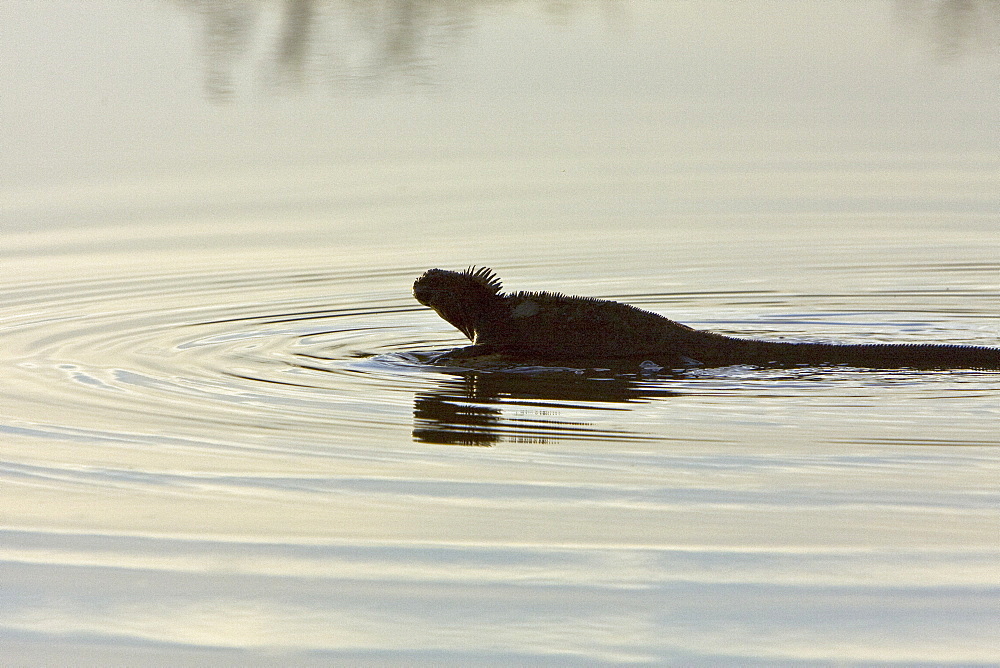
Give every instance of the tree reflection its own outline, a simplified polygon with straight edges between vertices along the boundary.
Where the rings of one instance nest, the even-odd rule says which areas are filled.
[[[229,2],[222,0],[175,0],[193,12],[201,19],[203,26],[202,32],[203,56],[206,63],[205,84],[206,94],[213,99],[224,99],[234,92],[234,71],[243,54],[249,50],[252,36],[259,17],[261,3],[257,1],[241,1]]]
[[[309,51],[308,46],[312,40],[312,35],[317,13],[316,0],[286,0],[284,18],[284,26],[280,36],[280,42],[276,58],[279,71],[287,82],[298,85],[303,83],[301,76],[305,69]]]
[[[223,101],[234,94],[237,71],[260,52],[265,81],[279,89],[293,89],[320,82],[369,88],[400,80],[429,85],[439,60],[473,28],[479,15],[498,6],[516,4],[511,0],[293,0],[171,0],[175,4],[191,12],[202,24],[202,50],[206,65],[205,89],[210,98]],[[573,14],[595,3],[578,0],[541,0],[536,6],[555,23],[565,24]],[[622,0],[602,0],[613,20]]]
[[[901,23],[914,33],[930,40],[935,54],[943,60],[955,59],[981,48],[1000,50],[1000,0],[896,0],[897,15]]]

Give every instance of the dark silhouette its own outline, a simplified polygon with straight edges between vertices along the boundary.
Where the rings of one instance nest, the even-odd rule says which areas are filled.
[[[837,365],[871,368],[966,369],[1000,369],[1000,348],[933,344],[835,344],[778,342],[738,338],[694,329],[657,314],[617,302],[545,292],[520,292],[503,295],[500,279],[489,269],[472,267],[463,272],[430,269],[414,282],[413,291],[416,300],[430,307],[469,338],[474,344],[445,354],[444,359],[482,358],[493,354],[523,362],[562,361],[590,367],[608,360],[650,361],[661,367],[675,369],[696,366],[716,367],[743,364],[762,366]]]

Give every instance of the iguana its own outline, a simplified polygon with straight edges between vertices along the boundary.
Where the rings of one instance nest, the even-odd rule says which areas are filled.
[[[649,361],[666,368],[681,368],[699,365],[709,367],[736,365],[778,366],[797,365],[845,365],[870,368],[967,369],[1000,369],[1000,348],[941,344],[842,344],[783,342],[738,338],[695,329],[646,310],[613,301],[548,292],[518,292],[504,295],[501,281],[491,269],[471,267],[461,272],[430,268],[413,283],[413,296],[463,333],[474,344],[445,354],[449,359],[498,354],[515,360],[578,361],[626,360]]]

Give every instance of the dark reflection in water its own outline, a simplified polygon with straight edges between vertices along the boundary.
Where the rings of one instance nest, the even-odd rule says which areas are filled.
[[[406,80],[424,84],[432,82],[436,54],[453,48],[475,24],[477,13],[516,3],[511,0],[478,1],[470,0],[285,0],[281,3],[264,0],[172,0],[198,17],[203,25],[203,54],[206,62],[205,89],[211,100],[226,100],[234,94],[238,68],[250,58],[255,45],[264,44],[266,72],[265,79],[279,89],[302,88],[314,79],[342,84],[360,84],[368,89],[393,80]],[[537,3],[539,8],[556,23],[567,23],[574,12],[593,3],[547,1]],[[604,0],[609,19],[618,20],[622,0]],[[267,18],[276,12],[276,26]]]
[[[233,78],[236,65],[249,49],[260,12],[260,2],[253,1],[229,2],[222,0],[176,0],[177,3],[195,13],[202,21],[203,56],[205,61],[205,90],[209,98],[217,100],[224,99],[231,95],[234,89]]]
[[[284,27],[280,36],[280,42],[276,58],[280,76],[289,84],[298,85],[303,83],[302,77],[308,53],[308,46],[311,42],[316,13],[316,0],[287,0],[284,21]]]
[[[979,49],[984,49],[995,52],[1000,51],[1000,0],[896,0],[897,15],[902,25],[915,34],[930,41],[935,54],[943,60],[957,59]]]
[[[577,409],[598,410],[627,410],[626,403],[675,396],[675,392],[655,387],[650,381],[618,376],[596,377],[566,370],[534,373],[466,371],[443,383],[435,391],[419,393],[415,396],[413,438],[421,442],[485,446],[502,441],[543,443],[558,438],[613,438],[619,440],[642,439],[643,435],[582,422],[574,422],[560,416],[566,412],[583,413]]]
[[[431,84],[440,60],[476,26],[478,16],[504,6],[524,5],[510,0],[181,0],[171,0],[201,20],[206,94],[215,101],[228,100],[235,92],[237,71],[251,60],[254,48],[263,49],[263,79],[280,91],[303,88],[316,81],[371,89],[393,82]],[[943,59],[954,59],[984,47],[994,52],[1000,48],[1000,0],[896,0],[896,18],[906,31],[930,42],[935,53]],[[537,9],[555,25],[569,25],[574,15],[594,7],[594,3],[577,0],[538,0]],[[627,0],[604,0],[598,5],[608,26],[620,25],[628,14]]]

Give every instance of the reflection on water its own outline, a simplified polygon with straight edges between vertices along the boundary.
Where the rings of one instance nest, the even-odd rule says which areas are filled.
[[[476,25],[481,14],[495,10],[497,5],[520,5],[512,0],[376,0],[171,0],[197,17],[202,23],[205,88],[211,100],[229,99],[235,92],[238,69],[257,66],[252,60],[263,39],[263,70],[256,75],[278,89],[296,89],[319,83],[369,89],[400,80],[423,85],[434,83],[437,66]],[[934,52],[943,59],[956,58],[980,49],[1000,51],[1000,4],[994,0],[896,0],[896,16],[905,30],[931,42]],[[554,23],[566,23],[576,14],[592,9],[593,2],[539,0],[535,6]],[[600,5],[607,25],[619,24],[630,3],[624,0],[604,0]]]
[[[236,70],[247,63],[260,39],[268,40],[264,58],[271,60],[264,78],[279,89],[293,89],[318,82],[370,88],[395,80],[424,84],[433,83],[436,59],[461,42],[464,35],[474,27],[479,13],[495,10],[497,4],[517,4],[510,0],[485,2],[472,0],[282,0],[173,0],[203,21],[203,52],[206,63],[205,87],[211,99],[222,100],[234,95]],[[590,3],[538,1],[539,10],[561,23]],[[616,15],[622,0],[603,0],[611,17]]]
[[[574,421],[572,416],[590,411],[626,410],[626,406],[615,405],[671,397],[675,392],[627,376],[611,373],[601,375],[570,370],[513,368],[491,372],[469,371],[455,372],[456,378],[441,383],[431,392],[420,392],[415,395],[413,438],[422,442],[467,445],[488,445],[502,441],[544,443],[555,440],[586,438],[624,440],[650,437],[599,423]]]
[[[937,56],[945,60],[954,59],[979,50],[985,50],[1000,54],[1000,3],[995,0],[896,0],[897,14],[901,23],[913,33],[930,41]]]
[[[890,3],[642,2],[634,40],[598,40],[605,16],[574,22],[582,31],[527,26],[616,5],[595,2],[267,1],[139,3],[62,1],[4,4],[21,40],[6,48],[5,92],[0,236],[0,648],[15,665],[244,665],[837,664],[995,664],[1000,518],[997,374],[974,372],[694,369],[675,375],[589,375],[551,368],[523,374],[422,364],[420,355],[463,343],[459,334],[410,297],[412,280],[428,267],[483,262],[510,272],[512,284],[625,300],[697,327],[747,336],[997,344],[999,234],[994,80],[975,67],[936,67],[937,77],[915,77],[911,53],[897,53]],[[337,98],[301,95],[211,109],[181,68],[191,23],[203,31],[206,85],[215,100],[231,98],[249,81],[282,91],[319,84],[342,89],[445,80],[467,49],[471,86],[448,95]],[[924,2],[916,15],[930,19],[957,4]]]

